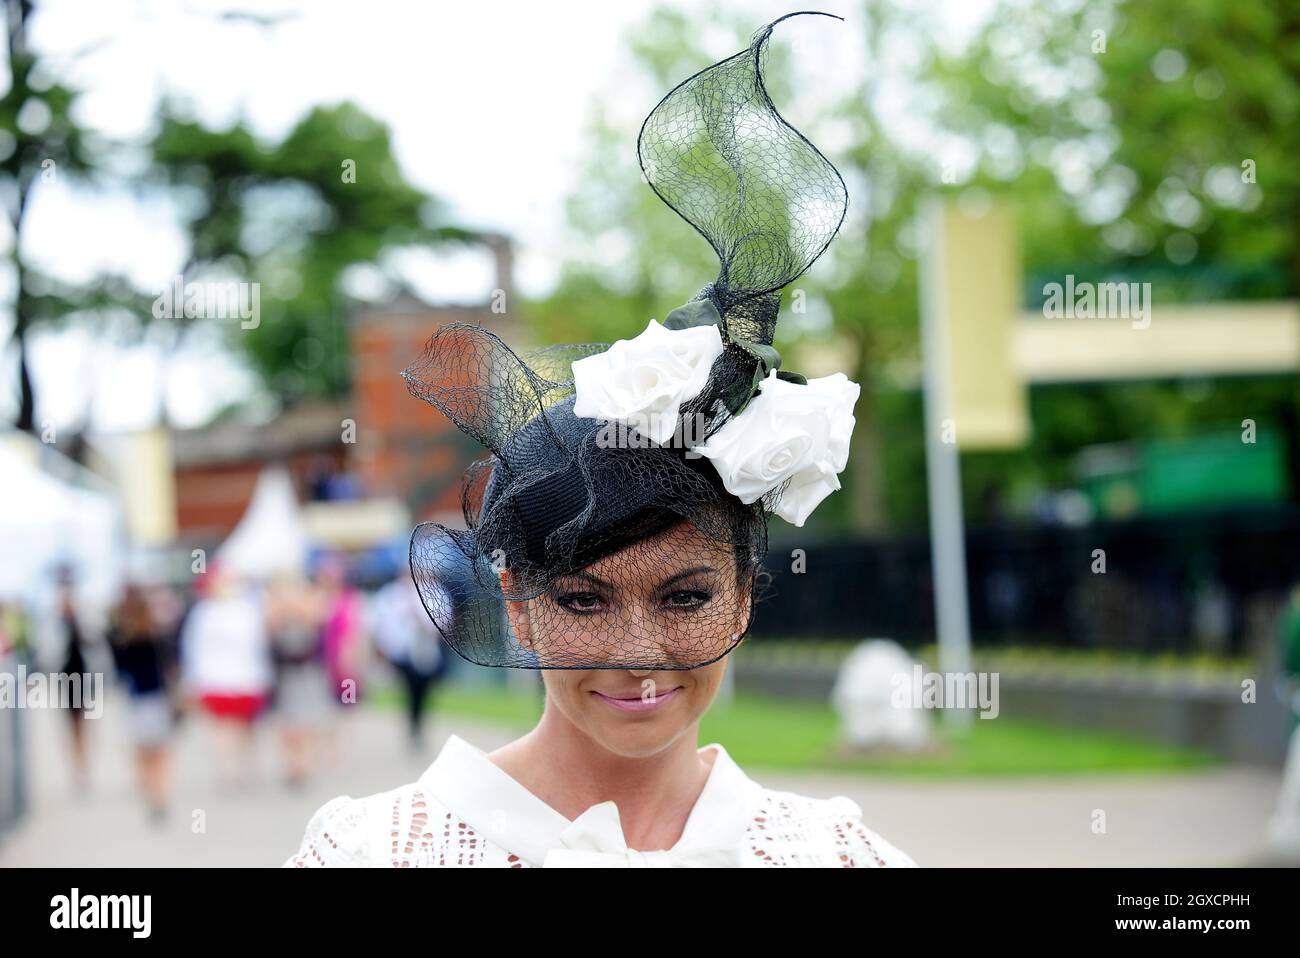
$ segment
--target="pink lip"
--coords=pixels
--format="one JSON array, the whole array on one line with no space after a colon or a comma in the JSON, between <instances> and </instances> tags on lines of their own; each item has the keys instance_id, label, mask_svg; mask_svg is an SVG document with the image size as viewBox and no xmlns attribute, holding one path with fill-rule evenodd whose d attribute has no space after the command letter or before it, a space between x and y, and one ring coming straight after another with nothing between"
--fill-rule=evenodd
<instances>
[{"instance_id":1,"label":"pink lip","mask_svg":"<svg viewBox=\"0 0 1300 958\"><path fill-rule=\"evenodd\" d=\"M676 688L647 699L643 699L639 696L635 698L616 698L597 691L593 693L613 707L621 711L630 712L647 712L661 707L676 696L681 688Z\"/></svg>"}]
</instances>

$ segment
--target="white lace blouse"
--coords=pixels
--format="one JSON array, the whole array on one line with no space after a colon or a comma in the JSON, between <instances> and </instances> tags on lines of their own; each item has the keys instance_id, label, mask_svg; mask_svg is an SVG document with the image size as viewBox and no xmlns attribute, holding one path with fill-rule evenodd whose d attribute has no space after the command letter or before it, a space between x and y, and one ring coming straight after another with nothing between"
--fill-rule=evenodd
<instances>
[{"instance_id":1,"label":"white lace blouse","mask_svg":"<svg viewBox=\"0 0 1300 958\"><path fill-rule=\"evenodd\" d=\"M670 850L643 852L627 848L614 802L598 802L571 822L526 789L477 748L453 734L431 766L414 783L363 798L338 797L326 803L310 818L301 846L284 867L356 866L429 867L839 867L916 866L912 859L863 825L859 805L845 797L815 799L762 787L747 776L719 743L705 747L717 751L709 776L678 841Z\"/></svg>"}]
</instances>

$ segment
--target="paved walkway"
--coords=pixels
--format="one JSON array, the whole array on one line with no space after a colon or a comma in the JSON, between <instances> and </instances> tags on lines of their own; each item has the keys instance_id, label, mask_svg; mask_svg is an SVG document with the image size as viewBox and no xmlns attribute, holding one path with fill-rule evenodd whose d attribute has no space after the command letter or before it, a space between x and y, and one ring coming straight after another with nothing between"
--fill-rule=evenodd
<instances>
[{"instance_id":1,"label":"paved walkway","mask_svg":"<svg viewBox=\"0 0 1300 958\"><path fill-rule=\"evenodd\" d=\"M1054 866L1235 865L1265 863L1264 830L1280 778L1269 770L1229 767L1212 771L1171 775L923 780L747 770L763 784L818 796L846 794L862 805L866 822L924 865ZM24 822L0 840L0 866L182 865L187 866L278 865L295 850L308 817L321 803L338 794L364 795L415 779L451 732L490 750L512 736L498 727L434 715L427 753L408 753L397 712L359 709L344 723L341 766L300 791L289 791L278 781L274 740L268 734L260 744L261 784L244 795L221 795L214 786L205 727L187 722L177 754L175 813L162 827L149 824L133 792L122 710L111 701L90 730L94 760L92 793L82 798L73 797L63 715L47 712L26 712L32 781L31 808ZM1106 832L1093 833L1095 811L1105 812Z\"/></svg>"}]
</instances>

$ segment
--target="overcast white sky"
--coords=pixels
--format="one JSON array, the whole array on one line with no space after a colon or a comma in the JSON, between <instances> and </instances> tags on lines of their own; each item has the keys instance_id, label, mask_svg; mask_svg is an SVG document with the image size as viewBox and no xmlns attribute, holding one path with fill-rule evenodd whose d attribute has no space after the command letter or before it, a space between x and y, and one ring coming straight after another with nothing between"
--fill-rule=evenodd
<instances>
[{"instance_id":1,"label":"overcast white sky","mask_svg":"<svg viewBox=\"0 0 1300 958\"><path fill-rule=\"evenodd\" d=\"M536 2L503 0L448 3L393 0L234 3L202 0L47 0L41 4L32 37L39 51L59 56L94 46L94 52L69 61L60 78L85 91L81 119L111 137L136 138L147 132L162 91L192 100L204 118L219 124L243 115L261 132L276 136L314 104L351 100L391 125L398 157L411 181L449 202L461 223L506 231L519 241L518 282L527 293L544 293L557 275L563 230L562 210L595 96L628 81L626 37L654 5L650 0ZM106 267L127 274L144 288L161 288L178 269L184 248L165 210L144 210L126 197L96 199L53 186L41 190L31 210L26 252L46 270L75 278ZM33 347L42 419L65 425L91 403L94 428L111 432L151 423L161 378L157 351L147 344L119 350L84 332L39 335ZM183 352L169 377L168 404L179 423L198 423L249 386L235 359L221 355L215 336ZM799 18L783 38L815 53L799 59L818 74L813 90L828 98L844 91L861 68L858 30L831 30L810 18ZM464 298L482 288L486 278L478 261L446 258L420 266L419 288L442 299ZM722 0L758 26L799 6L787 0ZM214 21L211 10L296 13L272 30ZM944 20L959 32L979 19L989 1L944 0ZM12 416L13 350L7 347L0 365L0 416ZM640 118L664 91L628 90L627 116ZM721 32L705 39L715 60L734 52L734 39ZM858 1L813 5L851 18ZM0 318L0 334L8 341L9 317Z\"/></svg>"}]
</instances>

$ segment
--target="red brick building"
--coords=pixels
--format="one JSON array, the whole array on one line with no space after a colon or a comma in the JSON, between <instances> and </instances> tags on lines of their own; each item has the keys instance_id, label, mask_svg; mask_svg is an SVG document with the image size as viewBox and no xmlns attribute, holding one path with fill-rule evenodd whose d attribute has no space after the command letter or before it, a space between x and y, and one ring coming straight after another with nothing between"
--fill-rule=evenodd
<instances>
[{"instance_id":1,"label":"red brick building","mask_svg":"<svg viewBox=\"0 0 1300 958\"><path fill-rule=\"evenodd\" d=\"M460 518L460 481L466 467L484 451L431 406L409 394L401 372L421 355L424 345L435 329L452 322L474 323L491 329L510 343L516 341L513 304L511 247L503 236L484 240L495 262L495 287L485 304L434 307L409 298L358 310L351 323L352 394L342 402L302 406L288 411L264 426L220 425L175 433L173 443L178 533L185 540L221 538L234 527L247 505L259 472L269 463L286 463L296 481L301 499L310 499L313 483L332 473L349 473L366 497L400 499L417 519L434 518L455 522Z\"/></svg>"},{"instance_id":2,"label":"red brick building","mask_svg":"<svg viewBox=\"0 0 1300 958\"><path fill-rule=\"evenodd\" d=\"M482 447L466 436L432 406L410 394L400 373L420 357L427 341L436 329L456 321L484 326L512 344L518 337L512 314L513 300L511 250L508 241L499 236L487 241L495 264L495 288L484 305L433 307L409 300L363 311L354 320L351 337L353 346L352 401L357 429L350 462L368 495L396 497L403 500L416 518L454 518L460 516L460 482L466 466L484 453Z\"/></svg>"}]
</instances>

